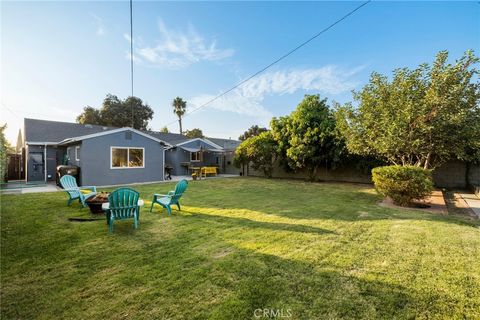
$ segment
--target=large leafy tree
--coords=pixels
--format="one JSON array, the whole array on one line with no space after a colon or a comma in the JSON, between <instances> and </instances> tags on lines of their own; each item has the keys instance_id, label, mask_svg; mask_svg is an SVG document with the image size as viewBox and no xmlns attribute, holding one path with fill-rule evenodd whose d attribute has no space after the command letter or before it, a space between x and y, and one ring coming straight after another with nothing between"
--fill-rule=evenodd
<instances>
[{"instance_id":1,"label":"large leafy tree","mask_svg":"<svg viewBox=\"0 0 480 320\"><path fill-rule=\"evenodd\" d=\"M268 131L268 129L264 127L260 127L257 125L253 125L246 131L241 135L239 136L239 140L242 141L243 141L251 137L259 135L260 133Z\"/></svg>"},{"instance_id":2,"label":"large leafy tree","mask_svg":"<svg viewBox=\"0 0 480 320\"><path fill-rule=\"evenodd\" d=\"M359 103L356 109L350 103L337 108L336 116L339 130L345 138L348 150L354 154L380 157L393 164L421 166L426 169L435 167L452 158L468 161L480 159L480 88L477 65L480 60L470 50L454 63L448 63L448 52L440 51L432 65L423 64L413 70L405 68L395 70L391 80L386 76L377 73L373 73L368 84L360 92L354 92L354 99Z\"/></svg>"},{"instance_id":3,"label":"large leafy tree","mask_svg":"<svg viewBox=\"0 0 480 320\"><path fill-rule=\"evenodd\" d=\"M100 109L95 108L90 106L86 106L83 110L83 112L78 116L77 117L77 122L83 124L93 124L104 125L104 123L102 119Z\"/></svg>"},{"instance_id":4,"label":"large leafy tree","mask_svg":"<svg viewBox=\"0 0 480 320\"><path fill-rule=\"evenodd\" d=\"M170 132L168 128L168 127L165 126L161 128L160 131L160 132L165 133L169 133Z\"/></svg>"},{"instance_id":5,"label":"large leafy tree","mask_svg":"<svg viewBox=\"0 0 480 320\"><path fill-rule=\"evenodd\" d=\"M288 166L293 169L304 169L308 171L311 181L315 178L318 168L323 165L331 166L339 162L341 154L344 150L342 141L338 139L335 130L336 125L334 116L327 103L327 99L320 99L320 95L306 95L303 100L292 113L288 116L272 119L271 123L272 133L274 138L278 144L278 152Z\"/></svg>"},{"instance_id":6,"label":"large leafy tree","mask_svg":"<svg viewBox=\"0 0 480 320\"><path fill-rule=\"evenodd\" d=\"M149 105L144 103L140 98L134 97L129 97L124 100L119 99L117 96L108 94L104 100L101 108L97 109L89 106L85 107L83 112L77 118L77 123L88 124L93 124L117 127L131 127L133 121L133 128L141 130L146 130L149 122L153 117L154 112Z\"/></svg>"},{"instance_id":7,"label":"large leafy tree","mask_svg":"<svg viewBox=\"0 0 480 320\"><path fill-rule=\"evenodd\" d=\"M204 136L202 130L198 128L195 128L191 130L187 130L185 134L188 138L203 138Z\"/></svg>"},{"instance_id":8,"label":"large leafy tree","mask_svg":"<svg viewBox=\"0 0 480 320\"><path fill-rule=\"evenodd\" d=\"M187 103L182 98L178 97L176 97L173 101L172 103L174 114L176 114L179 120L180 135L181 134L183 133L182 124L182 118L186 111L186 107Z\"/></svg>"},{"instance_id":9,"label":"large leafy tree","mask_svg":"<svg viewBox=\"0 0 480 320\"><path fill-rule=\"evenodd\" d=\"M257 136L251 137L242 142L236 149L235 154L234 163L238 165L244 165L250 163L253 169L264 172L262 173L267 177L272 177L273 166L276 156L276 151L277 145L270 131L266 131Z\"/></svg>"}]
</instances>

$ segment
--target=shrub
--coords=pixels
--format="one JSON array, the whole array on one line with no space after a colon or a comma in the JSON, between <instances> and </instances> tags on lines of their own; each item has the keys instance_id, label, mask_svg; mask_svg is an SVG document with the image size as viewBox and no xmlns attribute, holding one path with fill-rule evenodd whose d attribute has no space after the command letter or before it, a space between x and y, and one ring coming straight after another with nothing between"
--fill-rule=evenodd
<instances>
[{"instance_id":1,"label":"shrub","mask_svg":"<svg viewBox=\"0 0 480 320\"><path fill-rule=\"evenodd\" d=\"M381 194L390 197L396 205L407 206L412 204L413 200L420 200L425 198L430 195L433 189L431 170L427 170L420 167L412 166L385 166L372 169L372 177L376 190Z\"/></svg>"}]
</instances>

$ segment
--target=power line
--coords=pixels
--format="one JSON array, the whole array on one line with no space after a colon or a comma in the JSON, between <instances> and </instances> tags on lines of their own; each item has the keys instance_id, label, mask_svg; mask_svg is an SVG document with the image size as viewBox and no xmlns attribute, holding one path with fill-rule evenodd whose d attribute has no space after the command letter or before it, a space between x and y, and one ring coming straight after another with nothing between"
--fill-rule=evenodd
<instances>
[{"instance_id":1,"label":"power line","mask_svg":"<svg viewBox=\"0 0 480 320\"><path fill-rule=\"evenodd\" d=\"M12 110L8 107L2 103L0 104L13 115L19 119L21 120L22 118L19 116Z\"/></svg>"},{"instance_id":2,"label":"power line","mask_svg":"<svg viewBox=\"0 0 480 320\"><path fill-rule=\"evenodd\" d=\"M130 44L131 54L130 56L131 64L131 107L132 125L132 129L134 126L134 110L133 106L134 86L134 67L133 46L133 0L130 0Z\"/></svg>"},{"instance_id":3,"label":"power line","mask_svg":"<svg viewBox=\"0 0 480 320\"><path fill-rule=\"evenodd\" d=\"M185 113L183 117L186 117L187 115L197 111L200 109L217 100L223 96L234 90L258 75L262 73L271 67L289 56L318 37L332 28L372 1L373 0L368 0L346 14L313 36L297 46L277 59L260 70L256 72L247 78L238 83L232 87L199 106L195 108L190 111ZM176 123L176 120L164 125L167 126Z\"/></svg>"}]
</instances>

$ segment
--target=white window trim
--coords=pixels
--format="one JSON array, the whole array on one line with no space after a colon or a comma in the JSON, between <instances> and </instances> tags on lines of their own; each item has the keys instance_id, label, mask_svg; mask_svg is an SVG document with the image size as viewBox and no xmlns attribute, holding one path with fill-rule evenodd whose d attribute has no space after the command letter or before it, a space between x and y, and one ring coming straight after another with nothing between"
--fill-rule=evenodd
<instances>
[{"instance_id":1,"label":"white window trim","mask_svg":"<svg viewBox=\"0 0 480 320\"><path fill-rule=\"evenodd\" d=\"M201 162L200 155L200 151L196 151L198 152L190 152L190 162ZM197 160L193 160L192 158L192 154L194 154L194 153L198 154L198 158L200 159Z\"/></svg>"},{"instance_id":2,"label":"white window trim","mask_svg":"<svg viewBox=\"0 0 480 320\"><path fill-rule=\"evenodd\" d=\"M145 148L141 147L133 147L115 146L111 146L110 149L110 169L116 170L117 169L140 169L145 168ZM143 157L142 166L134 167L128 167L130 166L124 167L114 167L112 166L113 154L113 149L127 149L127 165L129 162L129 149L141 149L143 153Z\"/></svg>"},{"instance_id":3,"label":"white window trim","mask_svg":"<svg viewBox=\"0 0 480 320\"><path fill-rule=\"evenodd\" d=\"M80 161L79 157L78 156L78 151L80 148L80 146L76 146L75 149L75 159L76 161Z\"/></svg>"}]
</instances>

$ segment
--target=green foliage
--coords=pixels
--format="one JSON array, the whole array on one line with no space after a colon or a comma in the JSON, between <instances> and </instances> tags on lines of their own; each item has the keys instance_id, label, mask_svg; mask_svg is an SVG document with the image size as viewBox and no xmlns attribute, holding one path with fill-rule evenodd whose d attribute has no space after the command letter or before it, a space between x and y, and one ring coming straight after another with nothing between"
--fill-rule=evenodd
<instances>
[{"instance_id":1,"label":"green foliage","mask_svg":"<svg viewBox=\"0 0 480 320\"><path fill-rule=\"evenodd\" d=\"M172 103L173 109L174 114L176 114L179 120L180 135L181 134L183 133L182 124L182 118L186 111L187 103L182 98L178 97L176 97L173 101Z\"/></svg>"},{"instance_id":2,"label":"green foliage","mask_svg":"<svg viewBox=\"0 0 480 320\"><path fill-rule=\"evenodd\" d=\"M453 64L447 63L448 55L447 51L441 51L432 65L424 64L413 70L406 68L394 70L392 81L382 74L373 73L368 84L359 92L354 92L354 99L360 104L355 109L350 103L337 108L336 115L339 130L345 138L348 150L354 154L380 157L394 164L421 166L425 168L434 168L452 158L468 161L480 159L480 84L475 78L479 71L475 68L479 61L471 50Z\"/></svg>"},{"instance_id":3,"label":"green foliage","mask_svg":"<svg viewBox=\"0 0 480 320\"><path fill-rule=\"evenodd\" d=\"M372 177L376 190L381 194L389 197L398 205L406 206L411 205L414 200L421 200L429 196L433 189L431 170L425 169L415 166L396 166L386 166L374 168L372 171Z\"/></svg>"},{"instance_id":4,"label":"green foliage","mask_svg":"<svg viewBox=\"0 0 480 320\"><path fill-rule=\"evenodd\" d=\"M104 100L101 108L97 109L89 106L85 107L83 112L76 119L78 123L85 124L92 124L116 127L132 127L132 118L133 120L133 128L140 130L146 130L149 122L153 117L154 112L148 104L144 104L140 98L134 97L129 97L124 100L120 100L116 95L108 94Z\"/></svg>"},{"instance_id":5,"label":"green foliage","mask_svg":"<svg viewBox=\"0 0 480 320\"><path fill-rule=\"evenodd\" d=\"M204 136L202 130L198 128L195 128L191 130L187 130L185 133L185 137L186 136L189 138L203 138Z\"/></svg>"},{"instance_id":6,"label":"green foliage","mask_svg":"<svg viewBox=\"0 0 480 320\"><path fill-rule=\"evenodd\" d=\"M234 164L238 166L251 163L253 169L262 171L266 177L272 177L273 165L276 155L277 145L270 131L260 133L258 136L251 137L242 142L237 148L235 152Z\"/></svg>"},{"instance_id":7,"label":"green foliage","mask_svg":"<svg viewBox=\"0 0 480 320\"><path fill-rule=\"evenodd\" d=\"M242 141L254 136L258 136L260 133L268 131L268 129L264 127L260 127L257 125L253 125L246 131L241 135L239 136L239 140Z\"/></svg>"},{"instance_id":8,"label":"green foliage","mask_svg":"<svg viewBox=\"0 0 480 320\"><path fill-rule=\"evenodd\" d=\"M5 136L5 131L7 127L7 124L2 125L4 126L0 126L0 182L4 183L6 179L7 169L7 164L8 166L7 160L8 152L11 147Z\"/></svg>"},{"instance_id":9,"label":"green foliage","mask_svg":"<svg viewBox=\"0 0 480 320\"><path fill-rule=\"evenodd\" d=\"M334 116L327 104L327 99L321 100L319 95L306 95L303 100L289 116L271 119L272 134L278 145L278 151L281 161L292 169L305 169L309 171L311 180L314 179L319 166L324 165L334 166L341 161L341 157L345 150L342 141L337 137L335 129L336 125Z\"/></svg>"},{"instance_id":10,"label":"green foliage","mask_svg":"<svg viewBox=\"0 0 480 320\"><path fill-rule=\"evenodd\" d=\"M169 129L165 126L161 128L160 131L160 132L165 133L169 133Z\"/></svg>"},{"instance_id":11,"label":"green foliage","mask_svg":"<svg viewBox=\"0 0 480 320\"><path fill-rule=\"evenodd\" d=\"M89 106L85 106L87 107L84 107L83 111L76 119L77 123L84 124L86 124L105 125L105 122L103 121L101 113L101 109L99 109Z\"/></svg>"},{"instance_id":12,"label":"green foliage","mask_svg":"<svg viewBox=\"0 0 480 320\"><path fill-rule=\"evenodd\" d=\"M247 152L247 142L243 141L235 150L235 152L233 160L233 165L238 168L244 168L249 162L249 160Z\"/></svg>"}]
</instances>

